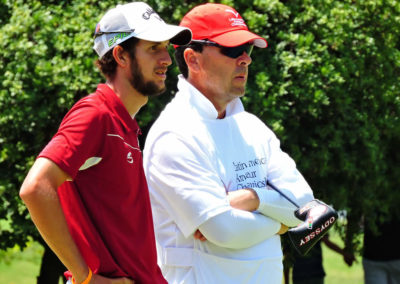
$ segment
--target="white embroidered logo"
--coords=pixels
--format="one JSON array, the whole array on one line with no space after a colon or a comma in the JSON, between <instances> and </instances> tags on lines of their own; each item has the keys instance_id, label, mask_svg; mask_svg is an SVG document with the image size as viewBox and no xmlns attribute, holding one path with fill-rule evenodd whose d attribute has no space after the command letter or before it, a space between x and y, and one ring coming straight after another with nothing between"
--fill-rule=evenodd
<instances>
[{"instance_id":1,"label":"white embroidered logo","mask_svg":"<svg viewBox=\"0 0 400 284\"><path fill-rule=\"evenodd\" d=\"M133 159L132 154L130 151L127 156L127 162L132 164L133 163Z\"/></svg>"},{"instance_id":2,"label":"white embroidered logo","mask_svg":"<svg viewBox=\"0 0 400 284\"><path fill-rule=\"evenodd\" d=\"M232 10L227 9L224 11L232 13L236 18L237 18L239 14L237 11L236 13Z\"/></svg>"},{"instance_id":3,"label":"white embroidered logo","mask_svg":"<svg viewBox=\"0 0 400 284\"><path fill-rule=\"evenodd\" d=\"M234 10L227 9L224 11L231 13L236 17L234 18L229 18L230 23L231 21L231 26L242 26L247 27L243 19L239 18L237 17L239 17L239 13L232 11Z\"/></svg>"}]
</instances>

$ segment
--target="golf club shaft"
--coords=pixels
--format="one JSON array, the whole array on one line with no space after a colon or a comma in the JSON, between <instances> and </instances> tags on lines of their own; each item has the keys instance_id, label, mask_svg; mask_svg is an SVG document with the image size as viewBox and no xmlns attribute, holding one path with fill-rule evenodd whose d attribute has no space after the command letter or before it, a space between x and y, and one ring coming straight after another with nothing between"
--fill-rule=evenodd
<instances>
[{"instance_id":1,"label":"golf club shaft","mask_svg":"<svg viewBox=\"0 0 400 284\"><path fill-rule=\"evenodd\" d=\"M287 200L292 203L292 204L298 208L300 208L300 206L295 202L289 198L289 197L276 187L268 180L267 181L267 185L271 187L272 189L276 191Z\"/></svg>"}]
</instances>

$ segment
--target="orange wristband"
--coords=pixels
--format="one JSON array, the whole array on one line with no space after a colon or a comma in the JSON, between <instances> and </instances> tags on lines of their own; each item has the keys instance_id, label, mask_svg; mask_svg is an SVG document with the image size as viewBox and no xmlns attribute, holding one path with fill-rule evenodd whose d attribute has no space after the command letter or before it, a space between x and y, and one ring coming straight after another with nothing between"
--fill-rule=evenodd
<instances>
[{"instance_id":1,"label":"orange wristband","mask_svg":"<svg viewBox=\"0 0 400 284\"><path fill-rule=\"evenodd\" d=\"M90 268L91 267L88 267L89 271L88 276L86 278L81 284L88 284L90 281L92 277L92 272ZM75 284L76 284L76 282L74 278L72 278L72 283Z\"/></svg>"}]
</instances>

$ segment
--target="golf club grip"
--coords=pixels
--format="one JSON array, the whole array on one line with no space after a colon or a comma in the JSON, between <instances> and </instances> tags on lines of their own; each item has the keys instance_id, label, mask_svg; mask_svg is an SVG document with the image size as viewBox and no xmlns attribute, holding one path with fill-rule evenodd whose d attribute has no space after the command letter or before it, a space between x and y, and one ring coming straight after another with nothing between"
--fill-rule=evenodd
<instances>
[{"instance_id":1,"label":"golf club grip","mask_svg":"<svg viewBox=\"0 0 400 284\"><path fill-rule=\"evenodd\" d=\"M289 197L276 187L268 180L267 181L267 185L271 187L272 189L276 191L287 200L292 203L292 204L298 208L300 208L300 206L295 202L289 198Z\"/></svg>"}]
</instances>

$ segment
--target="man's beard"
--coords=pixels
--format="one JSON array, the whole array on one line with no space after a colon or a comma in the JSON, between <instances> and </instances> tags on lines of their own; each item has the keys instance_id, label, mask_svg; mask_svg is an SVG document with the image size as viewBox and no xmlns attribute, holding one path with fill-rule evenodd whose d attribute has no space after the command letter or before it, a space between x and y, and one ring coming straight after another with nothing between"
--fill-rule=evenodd
<instances>
[{"instance_id":1,"label":"man's beard","mask_svg":"<svg viewBox=\"0 0 400 284\"><path fill-rule=\"evenodd\" d=\"M130 81L131 84L133 88L134 88L143 95L146 96L155 96L159 95L165 91L167 87L160 87L153 81L145 81L144 77L137 62L133 57L131 61L132 62L131 67L131 73L133 78Z\"/></svg>"}]
</instances>

